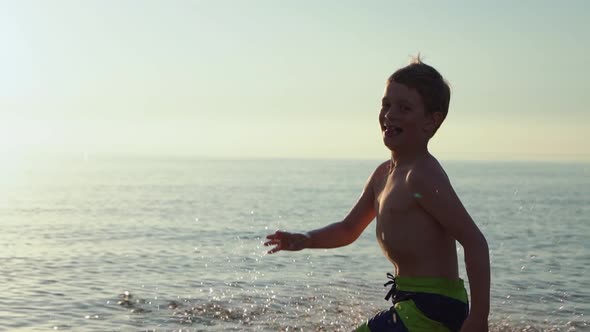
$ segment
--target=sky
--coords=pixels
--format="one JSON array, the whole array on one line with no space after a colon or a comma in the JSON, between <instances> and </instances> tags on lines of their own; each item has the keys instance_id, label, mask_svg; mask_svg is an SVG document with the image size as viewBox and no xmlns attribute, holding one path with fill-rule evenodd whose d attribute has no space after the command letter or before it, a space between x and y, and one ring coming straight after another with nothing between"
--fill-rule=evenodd
<instances>
[{"instance_id":1,"label":"sky","mask_svg":"<svg viewBox=\"0 0 590 332\"><path fill-rule=\"evenodd\" d=\"M4 160L26 153L63 153L89 156L103 154L204 157L209 158L315 158L388 159L389 153L383 144L377 119L386 77L408 63L410 56L420 53L424 61L438 69L453 87L448 118L429 144L431 152L440 159L465 160L565 160L590 161L590 97L590 2L586 1L261 1L127 1L55 1L0 0L0 154Z\"/></svg>"}]
</instances>

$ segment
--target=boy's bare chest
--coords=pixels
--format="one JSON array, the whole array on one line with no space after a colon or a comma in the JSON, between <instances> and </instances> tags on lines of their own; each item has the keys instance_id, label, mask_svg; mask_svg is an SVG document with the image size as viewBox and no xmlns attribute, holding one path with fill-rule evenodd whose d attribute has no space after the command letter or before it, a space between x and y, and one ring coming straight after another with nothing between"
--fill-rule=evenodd
<instances>
[{"instance_id":1,"label":"boy's bare chest","mask_svg":"<svg viewBox=\"0 0 590 332\"><path fill-rule=\"evenodd\" d=\"M424 243L434 243L438 235L436 226L426 212L421 208L405 180L405 176L395 176L391 174L378 188L376 203L377 220L376 233L378 242L389 259L396 264L407 263L411 261L418 262L425 249Z\"/></svg>"},{"instance_id":2,"label":"boy's bare chest","mask_svg":"<svg viewBox=\"0 0 590 332\"><path fill-rule=\"evenodd\" d=\"M378 216L388 216L392 217L407 214L419 208L412 194L404 180L406 179L400 176L390 176L384 181L376 194L377 200L376 200Z\"/></svg>"}]
</instances>

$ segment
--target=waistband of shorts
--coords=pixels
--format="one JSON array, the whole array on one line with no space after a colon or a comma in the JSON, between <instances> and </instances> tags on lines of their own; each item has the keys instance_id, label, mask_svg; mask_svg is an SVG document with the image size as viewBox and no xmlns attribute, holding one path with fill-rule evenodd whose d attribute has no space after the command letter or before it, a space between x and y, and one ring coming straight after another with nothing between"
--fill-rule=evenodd
<instances>
[{"instance_id":1,"label":"waistband of shorts","mask_svg":"<svg viewBox=\"0 0 590 332\"><path fill-rule=\"evenodd\" d=\"M395 276L396 290L408 292L417 292L435 294L441 295L456 299L465 303L467 303L467 293L462 279L452 279L433 277L409 277Z\"/></svg>"}]
</instances>

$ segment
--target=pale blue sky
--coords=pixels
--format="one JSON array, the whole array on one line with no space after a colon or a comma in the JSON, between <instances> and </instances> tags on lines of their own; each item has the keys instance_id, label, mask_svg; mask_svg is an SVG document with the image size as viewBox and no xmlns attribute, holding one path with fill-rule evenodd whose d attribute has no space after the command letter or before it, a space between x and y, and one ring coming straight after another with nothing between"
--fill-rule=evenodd
<instances>
[{"instance_id":1,"label":"pale blue sky","mask_svg":"<svg viewBox=\"0 0 590 332\"><path fill-rule=\"evenodd\" d=\"M0 0L0 151L4 156L24 152L43 152L145 154L232 158L283 157L388 159L388 153L381 141L377 117L385 80L394 70L407 63L410 55L421 52L424 61L436 67L450 81L453 91L449 116L431 143L431 149L440 159L513 159L590 160L589 140L590 111L590 2L586 1L429 1L8 1Z\"/></svg>"}]
</instances>

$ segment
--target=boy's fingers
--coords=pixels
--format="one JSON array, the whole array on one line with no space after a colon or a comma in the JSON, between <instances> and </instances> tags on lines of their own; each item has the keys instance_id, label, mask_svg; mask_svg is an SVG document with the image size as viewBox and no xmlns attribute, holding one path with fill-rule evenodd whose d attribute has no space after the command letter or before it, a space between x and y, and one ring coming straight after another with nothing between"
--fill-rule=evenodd
<instances>
[{"instance_id":1,"label":"boy's fingers","mask_svg":"<svg viewBox=\"0 0 590 332\"><path fill-rule=\"evenodd\" d=\"M264 245L267 246L278 244L281 242L277 240L271 240L266 242L265 241Z\"/></svg>"},{"instance_id":2,"label":"boy's fingers","mask_svg":"<svg viewBox=\"0 0 590 332\"><path fill-rule=\"evenodd\" d=\"M276 245L276 247L271 249L266 253L271 254L273 254L279 251L284 250L289 245L285 246L283 239L287 232L277 230L274 234L270 234L265 237L270 241L266 241L263 246L269 246Z\"/></svg>"},{"instance_id":3,"label":"boy's fingers","mask_svg":"<svg viewBox=\"0 0 590 332\"><path fill-rule=\"evenodd\" d=\"M268 254L273 254L281 250L283 248L280 246L281 245L277 246L274 248L268 251Z\"/></svg>"}]
</instances>

